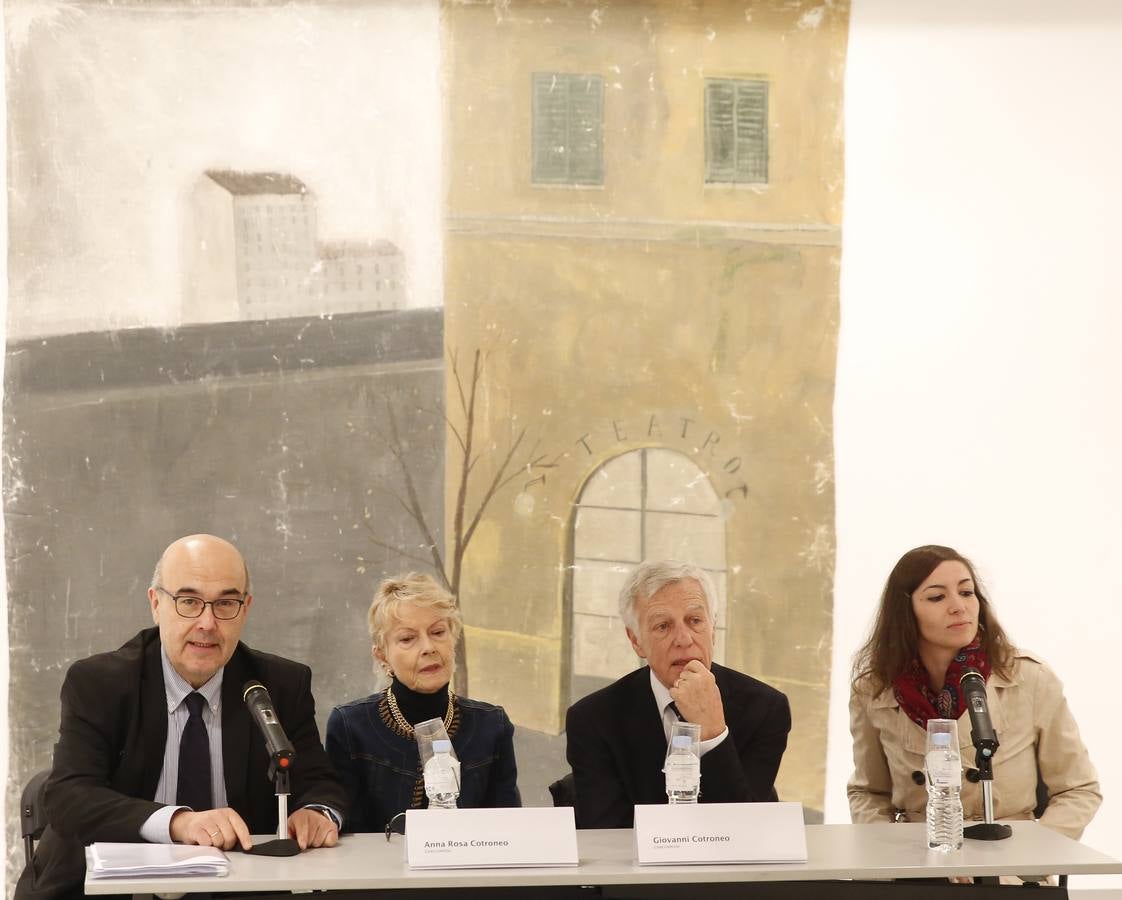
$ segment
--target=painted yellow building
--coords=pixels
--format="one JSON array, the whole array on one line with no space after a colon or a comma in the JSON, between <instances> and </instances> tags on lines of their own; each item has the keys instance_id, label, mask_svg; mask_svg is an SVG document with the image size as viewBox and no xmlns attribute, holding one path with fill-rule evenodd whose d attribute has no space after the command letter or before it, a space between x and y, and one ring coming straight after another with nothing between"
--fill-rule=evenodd
<instances>
[{"instance_id":1,"label":"painted yellow building","mask_svg":"<svg viewBox=\"0 0 1122 900\"><path fill-rule=\"evenodd\" d=\"M478 405L479 483L486 482L515 434L526 427L525 475L496 496L467 553L462 584L472 694L504 705L519 725L556 734L573 694L635 661L614 611L614 588L629 565L643 556L690 556L715 573L722 593L717 658L783 689L791 699L794 727L778 785L780 796L822 808L834 555L832 426L843 183L842 94L848 4L626 2L614 4L513 2L449 3L444 8L446 139L445 330L450 349L489 351ZM446 508L454 515L457 481L450 452ZM448 409L459 403L450 384Z\"/></svg>"}]
</instances>

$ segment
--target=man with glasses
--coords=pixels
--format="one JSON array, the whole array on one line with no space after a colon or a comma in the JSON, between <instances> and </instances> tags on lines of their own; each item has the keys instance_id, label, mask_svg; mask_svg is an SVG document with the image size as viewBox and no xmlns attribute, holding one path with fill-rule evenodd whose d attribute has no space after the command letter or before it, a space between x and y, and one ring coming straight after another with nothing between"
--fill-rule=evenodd
<instances>
[{"instance_id":1,"label":"man with glasses","mask_svg":"<svg viewBox=\"0 0 1122 900\"><path fill-rule=\"evenodd\" d=\"M269 690L279 719L295 749L288 830L301 848L334 846L346 800L324 752L315 721L308 667L246 647L238 641L253 603L247 565L234 545L212 535L192 535L171 543L157 564L147 596L156 627L144 630L120 648L71 665L63 685L60 734L45 797L49 826L17 886L16 898L81 897L84 874L83 845L96 841L178 842L227 849L252 847L251 834L276 832L277 805L264 742L254 726L241 694L246 681L258 680Z\"/></svg>"}]
</instances>

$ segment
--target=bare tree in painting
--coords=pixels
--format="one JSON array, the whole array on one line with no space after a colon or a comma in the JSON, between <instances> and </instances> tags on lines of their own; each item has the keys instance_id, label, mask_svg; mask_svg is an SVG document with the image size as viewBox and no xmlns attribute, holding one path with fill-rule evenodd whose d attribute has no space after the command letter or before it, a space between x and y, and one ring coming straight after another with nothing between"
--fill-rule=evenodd
<instances>
[{"instance_id":1,"label":"bare tree in painting","mask_svg":"<svg viewBox=\"0 0 1122 900\"><path fill-rule=\"evenodd\" d=\"M481 451L477 446L476 421L476 405L488 355L477 349L474 354L470 373L466 376L461 370L458 352L450 349L449 358L458 406L454 419L442 410L439 414L459 453L459 462L455 475L456 496L452 519L452 534L447 558L442 552L424 510L399 432L396 413L389 397L385 398L387 432L379 434L400 470L403 493L392 486L382 486L396 501L414 522L423 539L422 548L429 551L431 560L412 554L379 538L372 524L369 511L363 517L372 544L431 567L444 585L459 602L464 558L469 545L491 501L509 484L535 467L532 450L526 454L525 461L516 465L515 461L526 435L525 425L512 433L503 455L481 493L475 496L473 480L477 465L484 456L498 449L496 445ZM463 696L467 693L468 675L464 634L461 630L455 649L456 671L454 689Z\"/></svg>"}]
</instances>

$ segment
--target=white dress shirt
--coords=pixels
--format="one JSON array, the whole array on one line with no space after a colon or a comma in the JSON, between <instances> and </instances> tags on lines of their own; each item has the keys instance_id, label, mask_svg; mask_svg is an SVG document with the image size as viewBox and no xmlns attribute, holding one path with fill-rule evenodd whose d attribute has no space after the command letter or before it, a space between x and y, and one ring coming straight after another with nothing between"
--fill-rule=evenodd
<instances>
[{"instance_id":1,"label":"white dress shirt","mask_svg":"<svg viewBox=\"0 0 1122 900\"><path fill-rule=\"evenodd\" d=\"M178 767L181 737L189 716L185 700L188 695L196 690L207 700L202 712L204 724L207 728L211 763L213 808L218 809L227 806L222 751L221 691L224 669L219 669L211 679L198 689L193 688L173 667L162 645L161 656L168 716L168 725L163 764L154 799L158 803L168 804L151 815L140 828L140 837L145 841L155 843L174 843L170 834L170 821L177 811L188 807L176 805L178 785ZM336 809L319 804L308 804L305 808L321 811L340 829L343 818Z\"/></svg>"},{"instance_id":2,"label":"white dress shirt","mask_svg":"<svg viewBox=\"0 0 1122 900\"><path fill-rule=\"evenodd\" d=\"M178 782L178 767L181 737L189 716L185 701L186 697L196 690L175 671L163 647L160 648L167 706L168 723L163 765L154 800L167 805L153 813L140 828L140 837L146 841L157 843L171 843L170 822L175 812L186 807L176 805ZM207 701L201 714L208 733L211 767L213 808L226 807L226 797L222 754L221 691L224 669L220 669L212 678L197 690Z\"/></svg>"}]
</instances>

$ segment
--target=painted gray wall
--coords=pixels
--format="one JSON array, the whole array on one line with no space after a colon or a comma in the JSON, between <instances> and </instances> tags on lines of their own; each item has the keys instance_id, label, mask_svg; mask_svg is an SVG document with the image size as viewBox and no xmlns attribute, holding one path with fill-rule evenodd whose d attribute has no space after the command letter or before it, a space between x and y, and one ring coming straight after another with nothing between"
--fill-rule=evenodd
<instances>
[{"instance_id":1,"label":"painted gray wall","mask_svg":"<svg viewBox=\"0 0 1122 900\"><path fill-rule=\"evenodd\" d=\"M58 692L68 664L91 653L114 648L151 622L145 594L156 558L170 541L184 534L207 530L229 538L241 548L251 569L255 601L243 638L248 644L311 664L321 730L333 704L370 692L373 682L364 615L378 578L418 564L372 545L365 517L379 540L420 553L415 525L380 485L400 485L400 474L379 435L385 428L385 397L394 397L401 433L426 512L441 541L443 465L442 311L408 311L80 334L9 343L6 357L4 421L4 486L11 667L9 809L15 809L20 785L37 769L49 765L58 727ZM9 820L9 861L21 854L14 818Z\"/></svg>"}]
</instances>

